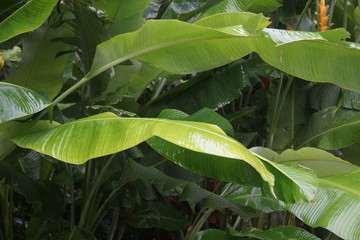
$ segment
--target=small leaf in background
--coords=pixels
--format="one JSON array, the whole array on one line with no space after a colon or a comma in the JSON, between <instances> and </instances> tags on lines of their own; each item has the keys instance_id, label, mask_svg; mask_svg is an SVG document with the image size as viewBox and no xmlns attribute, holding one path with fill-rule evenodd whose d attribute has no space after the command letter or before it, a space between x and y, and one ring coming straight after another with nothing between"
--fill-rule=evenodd
<instances>
[{"instance_id":1,"label":"small leaf in background","mask_svg":"<svg viewBox=\"0 0 360 240\"><path fill-rule=\"evenodd\" d=\"M360 111L342 108L338 109L334 107L331 107L313 114L307 125L297 136L294 143L296 149L306 146L312 146L330 150L340 148L346 147L358 141L360 136L359 132L360 116Z\"/></svg>"},{"instance_id":2,"label":"small leaf in background","mask_svg":"<svg viewBox=\"0 0 360 240\"><path fill-rule=\"evenodd\" d=\"M172 231L179 230L183 230L189 225L188 220L177 211L164 204L160 203L152 202L147 202L138 207L134 209L131 216L127 219L127 223L134 227L143 228L158 228L167 230Z\"/></svg>"}]
</instances>

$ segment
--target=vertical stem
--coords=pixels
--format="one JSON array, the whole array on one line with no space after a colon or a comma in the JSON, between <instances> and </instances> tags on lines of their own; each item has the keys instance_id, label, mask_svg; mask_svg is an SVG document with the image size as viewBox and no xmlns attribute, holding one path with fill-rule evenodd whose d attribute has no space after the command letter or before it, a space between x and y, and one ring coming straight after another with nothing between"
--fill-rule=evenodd
<instances>
[{"instance_id":1,"label":"vertical stem","mask_svg":"<svg viewBox=\"0 0 360 240\"><path fill-rule=\"evenodd\" d=\"M277 109L278 109L279 102L281 91L281 90L283 83L283 73L281 73L280 81L278 87L275 98L275 105L274 110L271 121L270 125L269 130L267 141L267 147L270 148L272 147L273 141L274 136L276 127L275 125Z\"/></svg>"},{"instance_id":2,"label":"vertical stem","mask_svg":"<svg viewBox=\"0 0 360 240\"><path fill-rule=\"evenodd\" d=\"M312 0L308 0L299 18L294 30L298 30L299 27L304 16L306 12L309 8L312 2Z\"/></svg>"},{"instance_id":3,"label":"vertical stem","mask_svg":"<svg viewBox=\"0 0 360 240\"><path fill-rule=\"evenodd\" d=\"M74 188L73 175L71 165L66 163L66 167L69 175L70 185L69 183L70 199L70 227L71 231L74 227L75 225L75 205L74 192Z\"/></svg>"},{"instance_id":4,"label":"vertical stem","mask_svg":"<svg viewBox=\"0 0 360 240\"><path fill-rule=\"evenodd\" d=\"M346 29L347 29L347 24L348 8L348 0L344 0L344 8L343 23L343 28Z\"/></svg>"},{"instance_id":5,"label":"vertical stem","mask_svg":"<svg viewBox=\"0 0 360 240\"><path fill-rule=\"evenodd\" d=\"M295 84L292 85L291 102L291 140L292 142L295 137L295 128L294 130L295 126Z\"/></svg>"},{"instance_id":6,"label":"vertical stem","mask_svg":"<svg viewBox=\"0 0 360 240\"><path fill-rule=\"evenodd\" d=\"M110 229L110 233L107 239L110 240L112 240L114 238L117 227L118 220L120 213L120 209L118 208L116 208L113 215Z\"/></svg>"},{"instance_id":7,"label":"vertical stem","mask_svg":"<svg viewBox=\"0 0 360 240\"><path fill-rule=\"evenodd\" d=\"M331 3L328 16L329 16L328 20L327 29L329 30L331 26L332 18L336 2L336 0L331 0Z\"/></svg>"}]
</instances>

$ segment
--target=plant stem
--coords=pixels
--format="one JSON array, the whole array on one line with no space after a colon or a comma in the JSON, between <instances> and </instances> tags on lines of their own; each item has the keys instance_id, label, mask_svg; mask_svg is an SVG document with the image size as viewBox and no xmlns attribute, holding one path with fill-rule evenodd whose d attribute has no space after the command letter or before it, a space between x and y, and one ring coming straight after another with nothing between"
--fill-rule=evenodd
<instances>
[{"instance_id":1,"label":"plant stem","mask_svg":"<svg viewBox=\"0 0 360 240\"><path fill-rule=\"evenodd\" d=\"M74 192L74 188L73 175L71 165L66 163L66 168L68 172L70 183L69 182L70 200L70 227L71 231L74 227L75 225L75 207Z\"/></svg>"},{"instance_id":2,"label":"plant stem","mask_svg":"<svg viewBox=\"0 0 360 240\"><path fill-rule=\"evenodd\" d=\"M344 12L343 19L343 27L346 31L347 28L347 24L348 10L348 0L344 0L344 10L343 14Z\"/></svg>"},{"instance_id":3,"label":"plant stem","mask_svg":"<svg viewBox=\"0 0 360 240\"><path fill-rule=\"evenodd\" d=\"M275 99L275 105L274 110L271 121L270 125L269 130L267 141L267 147L270 148L272 147L274 135L275 133L276 125L275 120L276 122L276 116L280 98L281 90L283 83L283 73L281 73L280 79L276 94Z\"/></svg>"},{"instance_id":4,"label":"plant stem","mask_svg":"<svg viewBox=\"0 0 360 240\"><path fill-rule=\"evenodd\" d=\"M312 2L312 0L308 0L299 18L294 30L298 30L299 27L306 12L310 6Z\"/></svg>"},{"instance_id":5,"label":"plant stem","mask_svg":"<svg viewBox=\"0 0 360 240\"><path fill-rule=\"evenodd\" d=\"M91 217L89 213L90 209L90 207L94 199L93 199L98 190L100 186L106 178L111 177L105 174L107 174L112 162L116 155L117 154L113 154L102 169L100 173L97 177L95 182L93 185L89 194L86 194L85 202L80 219L79 224L79 228L83 228L87 222L87 217L89 216ZM90 183L88 182L91 181L87 179L86 178L88 187L90 187ZM91 178L89 173L87 177ZM91 168L93 167L88 167Z\"/></svg>"},{"instance_id":6,"label":"plant stem","mask_svg":"<svg viewBox=\"0 0 360 240\"><path fill-rule=\"evenodd\" d=\"M331 26L332 18L336 2L336 0L332 0L331 3L329 12L328 16L329 16L328 20L327 29L329 30Z\"/></svg>"},{"instance_id":7,"label":"plant stem","mask_svg":"<svg viewBox=\"0 0 360 240\"><path fill-rule=\"evenodd\" d=\"M167 79L166 77L163 77L157 89L155 94L152 98L152 100L158 97L163 89L166 83Z\"/></svg>"},{"instance_id":8,"label":"plant stem","mask_svg":"<svg viewBox=\"0 0 360 240\"><path fill-rule=\"evenodd\" d=\"M115 233L117 228L117 224L120 213L120 209L118 208L116 208L113 215L110 230L111 228L110 233L107 239L110 240L111 240L115 237Z\"/></svg>"}]
</instances>

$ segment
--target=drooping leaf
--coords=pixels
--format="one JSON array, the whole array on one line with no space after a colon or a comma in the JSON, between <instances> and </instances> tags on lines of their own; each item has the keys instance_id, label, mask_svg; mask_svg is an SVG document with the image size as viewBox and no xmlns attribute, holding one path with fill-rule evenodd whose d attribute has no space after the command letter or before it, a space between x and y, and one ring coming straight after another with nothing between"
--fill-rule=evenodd
<instances>
[{"instance_id":1,"label":"drooping leaf","mask_svg":"<svg viewBox=\"0 0 360 240\"><path fill-rule=\"evenodd\" d=\"M0 42L5 41L19 34L34 30L44 23L51 13L53 9L58 2L58 0L31 0L7 18L2 22L0 24Z\"/></svg>"},{"instance_id":2,"label":"drooping leaf","mask_svg":"<svg viewBox=\"0 0 360 240\"><path fill-rule=\"evenodd\" d=\"M167 230L172 231L185 229L189 224L187 219L174 209L162 203L149 202L143 204L135 209L131 217L127 219L127 223L131 225L138 228L158 228Z\"/></svg>"},{"instance_id":3,"label":"drooping leaf","mask_svg":"<svg viewBox=\"0 0 360 240\"><path fill-rule=\"evenodd\" d=\"M40 111L49 106L51 102L45 97L32 90L22 87L6 83L0 83L0 123L3 123L7 121L30 115Z\"/></svg>"},{"instance_id":4,"label":"drooping leaf","mask_svg":"<svg viewBox=\"0 0 360 240\"><path fill-rule=\"evenodd\" d=\"M142 26L143 22L143 13L145 9L148 5L151 0L134 1L132 0L124 0L120 1L116 0L111 0L101 1L97 0L94 4L95 7L102 10L106 13L107 19L111 22L109 26L109 30L112 36L115 36L119 34L124 33L131 32L137 30Z\"/></svg>"},{"instance_id":5,"label":"drooping leaf","mask_svg":"<svg viewBox=\"0 0 360 240\"><path fill-rule=\"evenodd\" d=\"M359 169L358 167L331 154L323 150L312 148L307 147L296 151L289 149L279 154L272 150L267 148L255 147L250 149L250 150L259 154L264 157L273 161L292 166L298 164L304 167L312 169L319 177L342 173L347 173L355 171Z\"/></svg>"},{"instance_id":6,"label":"drooping leaf","mask_svg":"<svg viewBox=\"0 0 360 240\"><path fill-rule=\"evenodd\" d=\"M281 6L281 1L279 0L226 0L224 1L223 1L217 5L211 8L202 15L203 17L207 16L220 13L227 12L244 12L265 13L269 13L274 11Z\"/></svg>"},{"instance_id":7,"label":"drooping leaf","mask_svg":"<svg viewBox=\"0 0 360 240\"><path fill-rule=\"evenodd\" d=\"M299 203L286 205L286 208L308 225L315 227L323 227L331 231L337 235L345 239L351 239L355 240L360 238L360 192L358 186L360 179L360 171L356 171L348 174L333 175L325 177L319 178L319 186L314 199L308 203Z\"/></svg>"},{"instance_id":8,"label":"drooping leaf","mask_svg":"<svg viewBox=\"0 0 360 240\"><path fill-rule=\"evenodd\" d=\"M104 113L72 122L45 130L18 137L12 138L15 143L24 148L30 148L49 155L66 162L77 164L81 164L92 158L106 155L127 149L149 139L153 136L156 136L190 150L197 152L205 153L228 158L235 162L250 164L272 188L273 178L272 174L268 172L263 163L254 156L242 145L228 136L216 126L203 123L158 119L120 118L113 114L109 113ZM207 166L203 165L197 172L204 173ZM236 176L238 171L232 173L234 179L241 179L241 176ZM211 170L220 173L219 169Z\"/></svg>"},{"instance_id":9,"label":"drooping leaf","mask_svg":"<svg viewBox=\"0 0 360 240\"><path fill-rule=\"evenodd\" d=\"M282 240L320 240L319 238L314 235L311 234L305 230L304 229L292 226L281 226L283 227L279 227L267 230L264 231L256 228L247 228L239 232L234 230L235 229L231 229L230 233L232 236L245 237L250 237L263 240L275 240L273 239Z\"/></svg>"},{"instance_id":10,"label":"drooping leaf","mask_svg":"<svg viewBox=\"0 0 360 240\"><path fill-rule=\"evenodd\" d=\"M146 141L147 143L159 153L168 159L178 164L183 167L206 176L230 182L238 183L242 185L249 185L263 187L267 189L262 183L257 172L247 164L243 162L235 161L229 158L196 152L171 143L160 138L154 137ZM309 201L313 198L316 190L317 182L316 176L311 172L295 168L269 161L268 159L262 158L263 163L266 167L275 177L275 184L274 191L277 198L287 202ZM236 173L232 171L236 168Z\"/></svg>"},{"instance_id":11,"label":"drooping leaf","mask_svg":"<svg viewBox=\"0 0 360 240\"><path fill-rule=\"evenodd\" d=\"M71 50L72 47L58 41L53 41L53 39L60 36L68 35L71 33L64 27L58 27L56 30L49 26L43 26L36 30L25 39L22 59L20 64L11 74L7 80L7 82L15 84L38 91L45 93L52 100L60 91L64 82L63 73L69 55L64 55L57 57L56 56L59 52Z\"/></svg>"},{"instance_id":12,"label":"drooping leaf","mask_svg":"<svg viewBox=\"0 0 360 240\"><path fill-rule=\"evenodd\" d=\"M307 125L296 138L294 144L297 149L306 146L312 146L330 150L333 149L346 147L358 141L360 136L359 126L360 122L360 111L341 108L337 110L335 107L332 107L313 114Z\"/></svg>"}]
</instances>

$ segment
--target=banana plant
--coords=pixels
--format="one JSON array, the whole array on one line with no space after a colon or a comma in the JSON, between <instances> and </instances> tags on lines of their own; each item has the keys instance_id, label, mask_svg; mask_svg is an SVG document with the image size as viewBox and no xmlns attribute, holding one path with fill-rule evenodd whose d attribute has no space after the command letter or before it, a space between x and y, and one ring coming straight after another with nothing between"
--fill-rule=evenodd
<instances>
[{"instance_id":1,"label":"banana plant","mask_svg":"<svg viewBox=\"0 0 360 240\"><path fill-rule=\"evenodd\" d=\"M290 96L294 104L294 82L309 80L308 89L328 82L353 93L359 92L357 63L360 59L360 44L344 41L350 34L343 28L323 32L295 31L269 28L270 22L262 13L272 12L281 6L280 1L214 1L207 3L188 1L174 1L170 3L122 1L95 1L93 5L82 1L50 1L32 0L14 12L0 24L0 43L35 29L25 37L21 62L0 85L0 156L6 160L13 157L14 143L21 149L28 149L46 157L55 171L58 160L66 163L67 175L72 176L72 165L86 165L84 191L83 213L78 224L80 233L75 226L75 213L74 178L66 184L70 190L71 215L69 236L76 234L93 237L93 231L107 214L102 211L121 192L130 191L132 184L140 184L130 177L126 178L126 171L117 169L108 177L94 161L110 158L112 164L118 153L124 159L147 159L140 153L135 154L145 143L163 157L183 168L206 177L236 184L230 186L253 187L248 200L243 205L245 210L255 192L260 192L286 209L311 227L322 227L345 239L359 239L360 213L356 210L360 200L359 192L353 187L359 180L358 167L319 149L303 148L309 146L331 150L343 148L358 142L358 109L347 110L341 99L333 98L336 105L315 112L298 135L291 138L289 142L298 151L287 150L280 155L268 148L246 148L236 133L253 127L255 120L261 121L261 114L234 131L228 121L206 110L190 115L180 111L168 110L155 118L142 116L159 110L157 101L169 98L175 99L187 89L199 89L200 83L207 84L205 80L222 74L225 85L233 68L241 68L232 75L242 74L241 78L230 80L238 87L228 96L219 94L208 107L219 109L226 118L227 104L231 100L231 117L241 114L235 112L236 106L248 107L252 99L267 90L268 80L273 87L278 82L273 105L276 112L269 128L270 132L276 129L286 99ZM161 227L161 223L146 218L147 210L161 220L169 210L171 195L164 195L162 191L156 193L164 204L143 201L139 211L122 213L129 226L141 228ZM183 238L193 238L214 210L207 210L203 215L199 214L193 228L185 237L183 232L179 233ZM288 231L292 234L295 229L286 228L282 230L262 230L233 231L232 236L275 234ZM267 67L263 74L247 66L255 54ZM114 210L110 239L114 238L121 210ZM150 11L158 5L156 19L143 22L143 12ZM83 19L95 21L98 32L84 25ZM5 188L2 198L3 207L7 202L11 189ZM256 140L262 136L261 129L252 140L257 146L265 143ZM127 180L119 183L113 178L117 173ZM181 184L173 188L180 192L187 189ZM264 215L259 215L259 228L263 227ZM162 228L168 230L179 230L173 227L165 224ZM6 212L4 218L9 226L10 213ZM308 9L308 3L300 17L299 24ZM180 230L187 227L186 221L182 221ZM91 183L101 192L91 191ZM175 91L168 91L164 86L174 87ZM47 228L47 220L43 220L42 228ZM119 233L120 239L125 230L124 225ZM151 184L155 179L142 178ZM220 195L229 194L226 187ZM108 199L100 194L110 192ZM234 224L235 229L239 226L240 218ZM142 194L141 198L155 199ZM201 93L188 97L202 97ZM91 210L97 215L91 219ZM224 238L226 233L216 232ZM142 226L140 217L147 223ZM66 117L67 111L71 112L71 117ZM174 213L174 220L181 217ZM32 21L26 19L30 13ZM149 91L152 99L147 100Z\"/></svg>"}]
</instances>

